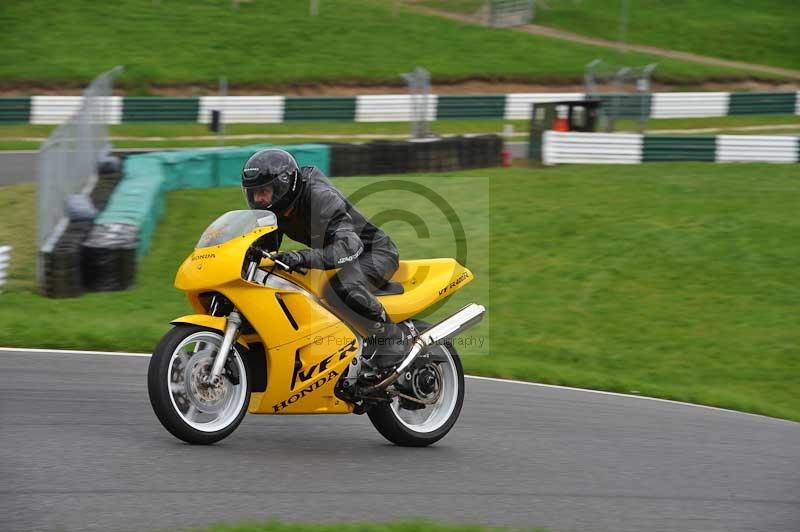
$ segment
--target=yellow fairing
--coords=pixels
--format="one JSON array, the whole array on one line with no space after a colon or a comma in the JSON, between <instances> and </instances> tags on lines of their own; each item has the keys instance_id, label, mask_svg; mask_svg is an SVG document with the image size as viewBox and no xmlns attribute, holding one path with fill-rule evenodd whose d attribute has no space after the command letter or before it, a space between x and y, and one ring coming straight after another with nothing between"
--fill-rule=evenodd
<instances>
[{"instance_id":1,"label":"yellow fairing","mask_svg":"<svg viewBox=\"0 0 800 532\"><path fill-rule=\"evenodd\" d=\"M225 318L212 316L205 314L194 314L180 317L175 319L170 322L172 324L188 324L195 325L209 329L215 330L222 334L225 332L226 320ZM241 336L237 342L247 349L248 345Z\"/></svg>"},{"instance_id":2,"label":"yellow fairing","mask_svg":"<svg viewBox=\"0 0 800 532\"><path fill-rule=\"evenodd\" d=\"M360 339L343 323L321 305L295 287L277 288L249 282L242 278L242 266L246 250L254 240L276 228L266 227L219 245L196 249L182 264L176 276L175 286L186 292L196 312L206 313L200 295L209 292L221 293L231 301L256 331L249 333L245 332L240 340L242 344L261 342L265 350L268 382L266 391L252 393L249 408L251 413L292 414L323 413L350 413L353 407L333 395L334 386L360 348ZM180 317L174 323L189 323L220 331L224 330L225 318L205 314Z\"/></svg>"},{"instance_id":3,"label":"yellow fairing","mask_svg":"<svg viewBox=\"0 0 800 532\"><path fill-rule=\"evenodd\" d=\"M195 249L180 267L175 280L176 288L185 291L193 307L198 314L177 319L175 323L190 323L218 331L224 331L225 318L210 316L201 294L213 292L222 294L232 302L254 330L244 331L240 342L244 345L262 343L266 354L267 382L266 392L252 392L248 411L253 413L276 414L345 413L352 412L352 405L334 397L334 387L360 349L361 337L324 306L320 298L327 280L335 271L312 270L306 275L280 273L280 277L293 281L296 285L286 282L261 284L243 280L242 267L246 251L257 238L275 230L273 226L259 228L250 233L218 245ZM441 300L471 281L472 273L452 259L402 261L393 279L403 285L404 294L380 297L390 317L397 322L407 319Z\"/></svg>"}]
</instances>

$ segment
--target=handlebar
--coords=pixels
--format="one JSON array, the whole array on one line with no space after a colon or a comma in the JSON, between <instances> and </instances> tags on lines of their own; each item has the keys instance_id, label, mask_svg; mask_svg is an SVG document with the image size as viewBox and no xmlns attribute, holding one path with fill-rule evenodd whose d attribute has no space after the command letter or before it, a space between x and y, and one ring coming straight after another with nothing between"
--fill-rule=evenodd
<instances>
[{"instance_id":1,"label":"handlebar","mask_svg":"<svg viewBox=\"0 0 800 532\"><path fill-rule=\"evenodd\" d=\"M300 267L293 269L284 263L274 258L278 255L276 254L272 254L268 251L260 248L254 247L254 249L262 255L262 257L270 259L270 260L284 271L289 272L296 271L302 275L306 275L309 269Z\"/></svg>"}]
</instances>

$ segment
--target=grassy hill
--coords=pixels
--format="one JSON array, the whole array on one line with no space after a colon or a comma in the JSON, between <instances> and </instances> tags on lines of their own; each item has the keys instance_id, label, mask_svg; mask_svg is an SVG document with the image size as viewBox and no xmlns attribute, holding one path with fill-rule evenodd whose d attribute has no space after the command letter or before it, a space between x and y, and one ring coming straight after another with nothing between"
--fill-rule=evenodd
<instances>
[{"instance_id":1,"label":"grassy hill","mask_svg":"<svg viewBox=\"0 0 800 532\"><path fill-rule=\"evenodd\" d=\"M167 0L157 3L146 0L123 0L104 2L28 0L5 3L2 9L3 31L0 37L0 83L7 85L24 82L80 84L118 63L127 66L119 85L146 90L150 84L191 83L215 84L220 75L226 75L232 84L279 84L325 82L400 82L399 74L422 64L440 81L472 78L553 81L580 81L584 64L615 52L504 30L467 25L402 9L396 19L392 14L392 3L385 0L333 0L322 2L318 17L309 17L307 1L254 0L234 7L230 0ZM700 81L706 79L743 79L750 74L730 69L659 59L658 77L666 81ZM631 53L630 62L644 64L657 59Z\"/></svg>"},{"instance_id":2,"label":"grassy hill","mask_svg":"<svg viewBox=\"0 0 800 532\"><path fill-rule=\"evenodd\" d=\"M626 41L730 59L796 69L800 69L800 20L797 0L764 0L757 2L746 0L638 0L629 2L629 18ZM621 0L559 0L542 3L537 8L535 23L581 34L613 40L619 40ZM426 0L419 3L432 7L472 14L484 4L484 0Z\"/></svg>"},{"instance_id":3,"label":"grassy hill","mask_svg":"<svg viewBox=\"0 0 800 532\"><path fill-rule=\"evenodd\" d=\"M800 420L800 395L796 392L800 373L797 270L800 192L799 165L674 163L627 166L564 166L553 168L488 169L459 173L464 176L489 176L489 192L456 178L401 176L431 186L457 210L469 236L467 262L477 279L456 295L463 303L473 298L489 307L488 318L469 335L488 335L491 350L462 349L466 369L475 373L681 399ZM175 271L206 224L221 212L243 206L239 188L181 191L168 194L166 214L154 238L153 248L140 265L136 288L125 292L87 294L78 299L48 300L29 292L34 270L32 249L34 186L0 187L0 205L10 205L10 227L0 226L0 241L15 245L9 292L2 294L0 345L149 351L172 319L189 311L184 296L172 287ZM386 229L397 240L403 258L453 256L452 234L442 216L420 199L383 193L359 204L369 216L385 216L398 206L424 214L430 238L421 237L410 223L391 221ZM349 195L379 178L336 178L336 184Z\"/></svg>"}]
</instances>

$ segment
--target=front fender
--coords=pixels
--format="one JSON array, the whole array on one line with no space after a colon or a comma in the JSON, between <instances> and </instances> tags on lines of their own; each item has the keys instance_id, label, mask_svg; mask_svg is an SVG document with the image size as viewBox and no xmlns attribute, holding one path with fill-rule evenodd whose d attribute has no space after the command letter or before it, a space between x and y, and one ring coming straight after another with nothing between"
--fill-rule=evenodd
<instances>
[{"instance_id":1,"label":"front fender","mask_svg":"<svg viewBox=\"0 0 800 532\"><path fill-rule=\"evenodd\" d=\"M223 317L212 316L205 314L193 314L191 315L187 315L174 319L170 323L174 325L181 324L190 324L217 331L224 335L227 320ZM249 345L239 336L237 343L238 343L249 350Z\"/></svg>"}]
</instances>

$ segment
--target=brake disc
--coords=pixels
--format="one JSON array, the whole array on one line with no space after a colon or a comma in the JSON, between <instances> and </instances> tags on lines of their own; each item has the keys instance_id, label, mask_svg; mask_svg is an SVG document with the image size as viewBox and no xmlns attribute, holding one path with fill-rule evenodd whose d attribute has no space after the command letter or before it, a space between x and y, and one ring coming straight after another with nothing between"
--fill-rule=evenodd
<instances>
[{"instance_id":1,"label":"brake disc","mask_svg":"<svg viewBox=\"0 0 800 532\"><path fill-rule=\"evenodd\" d=\"M220 379L216 385L210 386L205 382L206 378L210 373L214 359L211 355L214 351L208 350L202 350L193 354L187 363L184 372L184 384L189 401L200 411L204 413L216 414L223 410L231 388L226 385L227 379Z\"/></svg>"}]
</instances>

